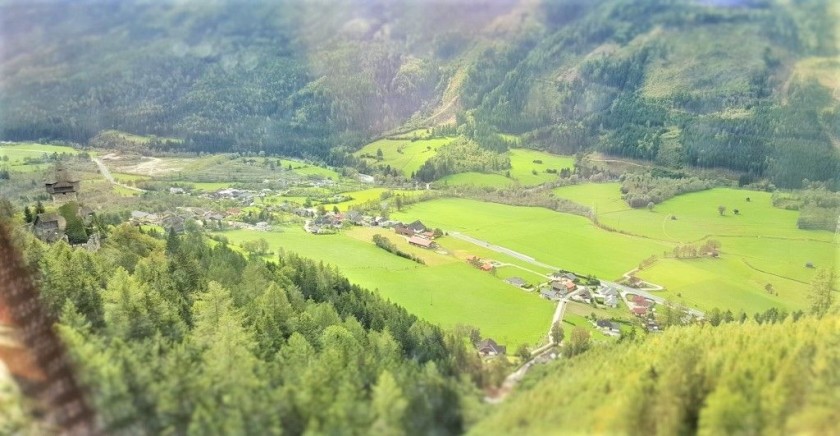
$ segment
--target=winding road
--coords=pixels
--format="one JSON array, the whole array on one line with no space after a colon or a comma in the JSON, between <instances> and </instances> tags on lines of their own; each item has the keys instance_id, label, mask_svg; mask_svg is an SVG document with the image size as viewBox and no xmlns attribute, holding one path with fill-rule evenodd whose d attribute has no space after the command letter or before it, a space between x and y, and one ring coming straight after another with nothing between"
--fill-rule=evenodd
<instances>
[{"instance_id":1,"label":"winding road","mask_svg":"<svg viewBox=\"0 0 840 436\"><path fill-rule=\"evenodd\" d=\"M92 158L98 167L103 177L112 184L121 186L127 189L139 192L146 192L142 189L130 186L117 182L112 175L109 170L105 165L100 158Z\"/></svg>"}]
</instances>

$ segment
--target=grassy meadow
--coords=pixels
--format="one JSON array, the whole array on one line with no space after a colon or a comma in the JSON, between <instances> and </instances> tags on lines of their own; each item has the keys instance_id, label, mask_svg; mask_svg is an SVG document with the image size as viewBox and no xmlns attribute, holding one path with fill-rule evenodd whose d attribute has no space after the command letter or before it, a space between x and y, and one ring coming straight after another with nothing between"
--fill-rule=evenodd
<instances>
[{"instance_id":1,"label":"grassy meadow","mask_svg":"<svg viewBox=\"0 0 840 436\"><path fill-rule=\"evenodd\" d=\"M322 167L295 160L283 159L278 159L284 169L291 167L293 172L303 176L317 176L323 178L327 178L337 180L341 177L337 172L329 168Z\"/></svg>"},{"instance_id":2,"label":"grassy meadow","mask_svg":"<svg viewBox=\"0 0 840 436\"><path fill-rule=\"evenodd\" d=\"M545 172L549 169L559 171L565 168L572 169L574 165L574 157L564 156L523 148L513 148L507 152L511 163L508 177L500 173L489 173L469 172L450 175L442 178L435 182L436 186L444 187L451 186L469 186L498 188L510 186L517 183L524 186L536 186L556 179L559 175Z\"/></svg>"},{"instance_id":3,"label":"grassy meadow","mask_svg":"<svg viewBox=\"0 0 840 436\"><path fill-rule=\"evenodd\" d=\"M551 169L559 171L564 168L572 169L574 166L574 158L569 156L564 156L528 149L522 149L516 148L509 151L509 156L511 163L510 176L521 184L527 186L533 186L542 184L556 179L559 175L555 174L547 173L546 170ZM536 163L533 161L540 161L543 163ZM532 174L535 170L538 174Z\"/></svg>"},{"instance_id":4,"label":"grassy meadow","mask_svg":"<svg viewBox=\"0 0 840 436\"><path fill-rule=\"evenodd\" d=\"M286 228L280 232L264 232L241 230L222 232L233 244L264 238L275 252L282 249L334 265L353 282L377 292L384 297L429 321L449 328L459 323L479 327L483 335L492 337L501 343L514 347L522 343L533 344L541 339L550 322L554 305L536 296L509 285L488 273L477 270L456 256L413 247L390 231L366 228L354 228L335 235L309 235L299 228ZM426 266L401 258L376 247L371 241L373 233L381 233L404 250L416 254L425 260ZM439 242L446 249L452 237L445 237Z\"/></svg>"},{"instance_id":5,"label":"grassy meadow","mask_svg":"<svg viewBox=\"0 0 840 436\"><path fill-rule=\"evenodd\" d=\"M465 172L446 176L435 182L435 186L444 187L471 186L480 187L486 187L499 188L513 185L515 181L500 174L493 174L473 172Z\"/></svg>"},{"instance_id":6,"label":"grassy meadow","mask_svg":"<svg viewBox=\"0 0 840 436\"><path fill-rule=\"evenodd\" d=\"M26 172L43 171L51 166L45 163L35 164L27 164L25 159L41 159L44 155L61 154L78 154L79 151L71 147L32 143L16 143L12 144L0 144L0 163L0 167L6 167L13 172Z\"/></svg>"},{"instance_id":7,"label":"grassy meadow","mask_svg":"<svg viewBox=\"0 0 840 436\"><path fill-rule=\"evenodd\" d=\"M519 207L462 199L440 199L416 204L400 213L392 214L393 218L405 221L420 219L428 226L439 227L447 231L457 231L519 252L533 257L538 261L584 274L595 274L606 279L615 279L636 266L642 260L669 248L668 244L650 239L608 232L597 227L585 218L556 212L539 207Z\"/></svg>"},{"instance_id":8,"label":"grassy meadow","mask_svg":"<svg viewBox=\"0 0 840 436\"><path fill-rule=\"evenodd\" d=\"M655 206L653 210L629 208L621 199L618 183L569 186L556 189L554 195L594 207L602 224L618 230L675 246L713 239L722 242L721 255L718 259L659 259L655 265L637 274L642 278L667 287L663 295L705 309L715 307L741 309L751 312L777 307L793 310L806 308L808 288L816 269L804 267L809 261L817 267L838 267L838 246L831 232L801 230L796 227L797 212L772 207L771 193L722 188L681 195ZM726 206L726 212L721 216L717 206ZM764 288L769 284L773 288L770 293Z\"/></svg>"},{"instance_id":9,"label":"grassy meadow","mask_svg":"<svg viewBox=\"0 0 840 436\"><path fill-rule=\"evenodd\" d=\"M383 160L368 159L369 163L384 166L388 165L400 171L407 177L418 170L428 159L434 156L439 148L452 142L454 138L434 138L414 141L407 139L381 139L371 143L354 153L358 157L363 155L376 156L378 150L382 150Z\"/></svg>"}]
</instances>

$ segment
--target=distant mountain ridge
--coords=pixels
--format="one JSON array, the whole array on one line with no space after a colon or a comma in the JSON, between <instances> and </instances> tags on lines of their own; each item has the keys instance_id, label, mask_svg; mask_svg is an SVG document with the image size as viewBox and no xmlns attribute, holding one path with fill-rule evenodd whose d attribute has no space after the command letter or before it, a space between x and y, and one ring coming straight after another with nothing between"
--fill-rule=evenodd
<instances>
[{"instance_id":1,"label":"distant mountain ridge","mask_svg":"<svg viewBox=\"0 0 840 436\"><path fill-rule=\"evenodd\" d=\"M183 139L168 146L195 151L256 151L314 157L344 164L348 152L393 129L457 123L459 133L490 149L505 149L509 135L518 135L526 146L567 153L593 149L674 167L684 165L726 167L788 187L799 187L803 178L840 183L840 51L837 46L840 7L833 1L716 1L659 0L453 1L331 2L132 2L100 1L28 3L8 0L0 6L0 140L62 139L85 143L105 129Z\"/></svg>"}]
</instances>

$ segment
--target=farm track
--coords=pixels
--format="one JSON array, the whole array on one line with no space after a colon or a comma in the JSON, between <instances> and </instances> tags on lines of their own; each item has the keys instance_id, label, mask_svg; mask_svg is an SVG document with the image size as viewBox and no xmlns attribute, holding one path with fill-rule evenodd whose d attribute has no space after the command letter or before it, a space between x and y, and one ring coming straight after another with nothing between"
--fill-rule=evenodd
<instances>
[{"instance_id":1,"label":"farm track","mask_svg":"<svg viewBox=\"0 0 840 436\"><path fill-rule=\"evenodd\" d=\"M130 186L117 182L112 175L109 170L99 158L93 158L92 160L95 162L104 178L111 184L120 186L124 188L138 192L146 192L142 189Z\"/></svg>"}]
</instances>

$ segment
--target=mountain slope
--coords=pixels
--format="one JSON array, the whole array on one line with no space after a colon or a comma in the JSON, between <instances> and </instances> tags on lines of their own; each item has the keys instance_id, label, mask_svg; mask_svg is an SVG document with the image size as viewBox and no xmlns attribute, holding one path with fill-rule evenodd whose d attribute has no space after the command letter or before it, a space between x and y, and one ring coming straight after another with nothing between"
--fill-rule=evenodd
<instances>
[{"instance_id":1,"label":"mountain slope","mask_svg":"<svg viewBox=\"0 0 840 436\"><path fill-rule=\"evenodd\" d=\"M818 319L808 319L780 324L728 324L715 328L698 326L672 329L638 343L626 343L592 350L574 359L557 362L526 382L524 389L506 400L490 417L471 429L471 434L588 434L595 433L618 434L831 434L837 431L840 384L837 368L840 363L840 316Z\"/></svg>"},{"instance_id":2,"label":"mountain slope","mask_svg":"<svg viewBox=\"0 0 840 436\"><path fill-rule=\"evenodd\" d=\"M345 162L335 148L356 149L370 139L394 129L456 122L463 134L492 150L504 149L511 133L530 146L566 153L592 149L677 166L726 167L788 187L798 187L804 178L836 182L840 167L840 95L837 32L840 8L836 2L767 0L657 0L585 2L580 0L460 1L288 2L35 2L6 1L0 8L2 48L0 61L0 138L9 140L66 139L84 143L104 129L185 139L178 148L196 151L245 150L311 156Z\"/></svg>"}]
</instances>

